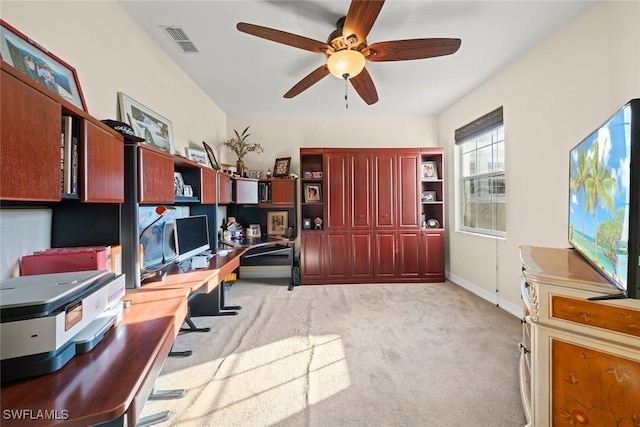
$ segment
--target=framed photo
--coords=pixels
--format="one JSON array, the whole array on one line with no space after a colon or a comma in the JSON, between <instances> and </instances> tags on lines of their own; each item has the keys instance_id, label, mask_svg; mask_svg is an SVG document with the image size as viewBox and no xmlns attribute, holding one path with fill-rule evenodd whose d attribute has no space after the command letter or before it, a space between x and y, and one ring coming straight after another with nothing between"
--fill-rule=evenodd
<instances>
[{"instance_id":1,"label":"framed photo","mask_svg":"<svg viewBox=\"0 0 640 427\"><path fill-rule=\"evenodd\" d=\"M433 202L437 201L436 196L436 192L434 191L423 191L421 195L422 202Z\"/></svg>"},{"instance_id":2,"label":"framed photo","mask_svg":"<svg viewBox=\"0 0 640 427\"><path fill-rule=\"evenodd\" d=\"M291 159L291 157L284 158L278 158L276 159L273 171L273 177L286 177L289 175L289 171Z\"/></svg>"},{"instance_id":3,"label":"framed photo","mask_svg":"<svg viewBox=\"0 0 640 427\"><path fill-rule=\"evenodd\" d=\"M205 142L203 140L203 145L206 153L208 157L209 161L210 164L213 169L220 170L220 166L218 163L212 148Z\"/></svg>"},{"instance_id":4,"label":"framed photo","mask_svg":"<svg viewBox=\"0 0 640 427\"><path fill-rule=\"evenodd\" d=\"M303 218L303 229L310 229L312 228L311 223L311 219L309 218Z\"/></svg>"},{"instance_id":5,"label":"framed photo","mask_svg":"<svg viewBox=\"0 0 640 427\"><path fill-rule=\"evenodd\" d=\"M177 196L185 196L184 192L185 184L182 174L179 172L174 172L174 194Z\"/></svg>"},{"instance_id":6,"label":"framed photo","mask_svg":"<svg viewBox=\"0 0 640 427\"><path fill-rule=\"evenodd\" d=\"M260 237L261 235L261 228L260 224L250 224L249 230L251 230L251 235L254 237Z\"/></svg>"},{"instance_id":7,"label":"framed photo","mask_svg":"<svg viewBox=\"0 0 640 427\"><path fill-rule=\"evenodd\" d=\"M203 150L201 150L189 147L185 147L185 153L188 159L192 160L196 162L205 166L209 166L208 162L207 161L207 153Z\"/></svg>"},{"instance_id":8,"label":"framed photo","mask_svg":"<svg viewBox=\"0 0 640 427\"><path fill-rule=\"evenodd\" d=\"M47 50L2 20L0 20L0 58L32 80L40 84L81 110L87 112L86 105L75 69Z\"/></svg>"},{"instance_id":9,"label":"framed photo","mask_svg":"<svg viewBox=\"0 0 640 427\"><path fill-rule=\"evenodd\" d=\"M303 187L304 193L304 199L305 203L321 202L321 184L317 183L304 183Z\"/></svg>"},{"instance_id":10,"label":"framed photo","mask_svg":"<svg viewBox=\"0 0 640 427\"><path fill-rule=\"evenodd\" d=\"M435 161L425 161L427 162L422 162L421 167L421 180L438 180L438 173L436 163Z\"/></svg>"},{"instance_id":11,"label":"framed photo","mask_svg":"<svg viewBox=\"0 0 640 427\"><path fill-rule=\"evenodd\" d=\"M172 125L170 121L162 116L129 97L123 93L119 91L120 119L121 121L129 123L137 136L145 139L146 144L151 145L173 154L175 153Z\"/></svg>"},{"instance_id":12,"label":"framed photo","mask_svg":"<svg viewBox=\"0 0 640 427\"><path fill-rule=\"evenodd\" d=\"M285 235L286 230L288 226L288 211L267 211L267 235Z\"/></svg>"}]
</instances>

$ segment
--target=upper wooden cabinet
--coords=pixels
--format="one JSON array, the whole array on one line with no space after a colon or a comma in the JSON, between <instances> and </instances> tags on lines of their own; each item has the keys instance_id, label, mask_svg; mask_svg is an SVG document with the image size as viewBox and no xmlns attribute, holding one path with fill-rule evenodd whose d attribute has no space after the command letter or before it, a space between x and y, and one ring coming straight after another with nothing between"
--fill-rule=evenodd
<instances>
[{"instance_id":1,"label":"upper wooden cabinet","mask_svg":"<svg viewBox=\"0 0 640 427\"><path fill-rule=\"evenodd\" d=\"M124 197L123 137L83 111L79 110L24 76L17 70L3 62L0 80L1 93L0 134L0 200L38 201L62 201L62 152L61 148L63 115L72 117L76 125L73 136L77 138L77 192L72 198L78 198L83 202L122 203Z\"/></svg>"},{"instance_id":2,"label":"upper wooden cabinet","mask_svg":"<svg viewBox=\"0 0 640 427\"><path fill-rule=\"evenodd\" d=\"M175 199L174 182L174 165L173 156L145 146L137 146L138 156L138 202L148 204L173 204Z\"/></svg>"},{"instance_id":3,"label":"upper wooden cabinet","mask_svg":"<svg viewBox=\"0 0 640 427\"><path fill-rule=\"evenodd\" d=\"M295 203L295 186L297 181L293 179L274 179L270 180L271 188L271 199L270 203L274 205L288 205L293 206Z\"/></svg>"},{"instance_id":4,"label":"upper wooden cabinet","mask_svg":"<svg viewBox=\"0 0 640 427\"><path fill-rule=\"evenodd\" d=\"M82 153L81 172L82 177L80 185L81 197L83 201L88 202L121 203L124 199L123 189L124 185L124 147L122 139L117 137L85 119L83 142L80 152Z\"/></svg>"},{"instance_id":5,"label":"upper wooden cabinet","mask_svg":"<svg viewBox=\"0 0 640 427\"><path fill-rule=\"evenodd\" d=\"M342 152L330 152L325 154L324 165L324 177L326 194L324 196L325 218L323 226L328 230L346 229L349 224L349 154Z\"/></svg>"},{"instance_id":6,"label":"upper wooden cabinet","mask_svg":"<svg viewBox=\"0 0 640 427\"><path fill-rule=\"evenodd\" d=\"M374 156L374 169L373 173L374 185L374 227L378 229L394 229L396 225L396 194L398 190L397 186L396 167L396 155L393 153L379 153ZM406 191L412 191L415 197L415 189L406 189Z\"/></svg>"}]
</instances>

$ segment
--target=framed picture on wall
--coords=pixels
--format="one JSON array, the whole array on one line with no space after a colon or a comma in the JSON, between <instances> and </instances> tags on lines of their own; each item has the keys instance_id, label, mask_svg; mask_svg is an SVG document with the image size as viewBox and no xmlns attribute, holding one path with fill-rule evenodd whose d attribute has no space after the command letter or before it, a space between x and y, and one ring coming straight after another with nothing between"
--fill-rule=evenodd
<instances>
[{"instance_id":1,"label":"framed picture on wall","mask_svg":"<svg viewBox=\"0 0 640 427\"><path fill-rule=\"evenodd\" d=\"M81 89L76 70L56 56L2 20L0 20L0 58L33 81L41 85L83 111L87 111L86 104Z\"/></svg>"},{"instance_id":2,"label":"framed picture on wall","mask_svg":"<svg viewBox=\"0 0 640 427\"><path fill-rule=\"evenodd\" d=\"M145 143L156 147L172 154L176 152L173 137L172 123L167 119L153 111L121 92L118 93L120 108L120 120L130 124L137 136L145 139Z\"/></svg>"}]
</instances>

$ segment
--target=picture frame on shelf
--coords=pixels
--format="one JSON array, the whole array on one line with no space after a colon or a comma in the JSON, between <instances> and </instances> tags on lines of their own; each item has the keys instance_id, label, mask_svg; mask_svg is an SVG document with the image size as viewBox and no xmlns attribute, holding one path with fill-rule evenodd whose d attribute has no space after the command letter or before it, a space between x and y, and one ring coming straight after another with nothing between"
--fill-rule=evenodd
<instances>
[{"instance_id":1,"label":"picture frame on shelf","mask_svg":"<svg viewBox=\"0 0 640 427\"><path fill-rule=\"evenodd\" d=\"M308 230L312 229L311 220L310 218L303 218L302 222L303 222L302 228Z\"/></svg>"},{"instance_id":2,"label":"picture frame on shelf","mask_svg":"<svg viewBox=\"0 0 640 427\"><path fill-rule=\"evenodd\" d=\"M251 236L254 237L260 237L261 235L261 228L260 224L250 224L249 229L251 232Z\"/></svg>"},{"instance_id":3,"label":"picture frame on shelf","mask_svg":"<svg viewBox=\"0 0 640 427\"><path fill-rule=\"evenodd\" d=\"M435 161L425 161L421 163L421 180L438 180L438 173L437 166Z\"/></svg>"},{"instance_id":4,"label":"picture frame on shelf","mask_svg":"<svg viewBox=\"0 0 640 427\"><path fill-rule=\"evenodd\" d=\"M207 159L207 153L203 150L195 149L197 148L186 147L185 150L186 157L190 160L197 162L197 163L205 166L209 166Z\"/></svg>"},{"instance_id":5,"label":"picture frame on shelf","mask_svg":"<svg viewBox=\"0 0 640 427\"><path fill-rule=\"evenodd\" d=\"M184 192L185 184L184 179L181 173L179 172L174 172L174 194L177 196L185 196Z\"/></svg>"},{"instance_id":6,"label":"picture frame on shelf","mask_svg":"<svg viewBox=\"0 0 640 427\"><path fill-rule=\"evenodd\" d=\"M288 227L288 211L267 211L267 235L272 236L276 236L285 235L286 230Z\"/></svg>"},{"instance_id":7,"label":"picture frame on shelf","mask_svg":"<svg viewBox=\"0 0 640 427\"><path fill-rule=\"evenodd\" d=\"M321 185L318 183L304 183L303 187L304 193L304 203L316 203L321 202L322 198L321 189Z\"/></svg>"},{"instance_id":8,"label":"picture frame on shelf","mask_svg":"<svg viewBox=\"0 0 640 427\"><path fill-rule=\"evenodd\" d=\"M120 120L130 124L136 135L145 139L145 144L153 146L172 154L176 153L173 132L172 124L169 120L140 103L120 91L118 94L120 113Z\"/></svg>"},{"instance_id":9,"label":"picture frame on shelf","mask_svg":"<svg viewBox=\"0 0 640 427\"><path fill-rule=\"evenodd\" d=\"M209 160L209 163L212 168L216 170L220 170L221 168L215 156L215 154L212 148L207 143L203 141L202 143L206 153Z\"/></svg>"},{"instance_id":10,"label":"picture frame on shelf","mask_svg":"<svg viewBox=\"0 0 640 427\"><path fill-rule=\"evenodd\" d=\"M278 178L288 177L290 167L291 157L286 157L284 158L277 158L274 165L273 173L273 177Z\"/></svg>"},{"instance_id":11,"label":"picture frame on shelf","mask_svg":"<svg viewBox=\"0 0 640 427\"><path fill-rule=\"evenodd\" d=\"M0 58L8 64L26 76L31 80L43 86L50 91L84 112L88 112L76 70L67 63L4 21L0 19Z\"/></svg>"},{"instance_id":12,"label":"picture frame on shelf","mask_svg":"<svg viewBox=\"0 0 640 427\"><path fill-rule=\"evenodd\" d=\"M432 202L436 202L437 200L436 195L436 191L423 191L421 195L421 201L427 203Z\"/></svg>"}]
</instances>

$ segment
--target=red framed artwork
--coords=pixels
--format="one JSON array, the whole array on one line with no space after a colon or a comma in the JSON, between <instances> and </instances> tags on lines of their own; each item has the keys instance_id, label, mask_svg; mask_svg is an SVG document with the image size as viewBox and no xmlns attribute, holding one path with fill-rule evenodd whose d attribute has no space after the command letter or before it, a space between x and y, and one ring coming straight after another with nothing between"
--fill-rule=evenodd
<instances>
[{"instance_id":1,"label":"red framed artwork","mask_svg":"<svg viewBox=\"0 0 640 427\"><path fill-rule=\"evenodd\" d=\"M5 62L22 73L30 79L54 93L83 111L88 112L77 74L75 69L46 49L4 21L0 19L0 58Z\"/></svg>"}]
</instances>

